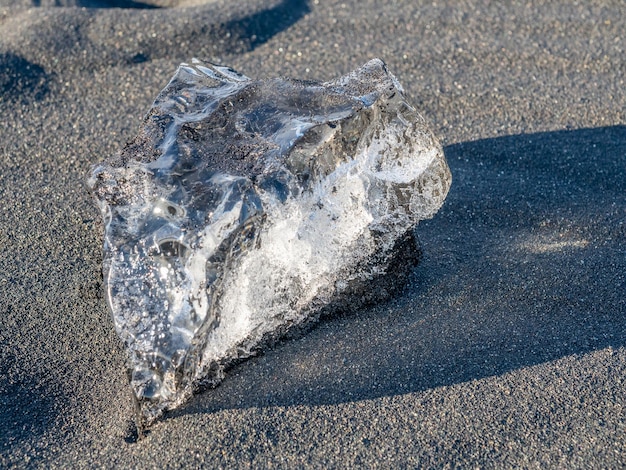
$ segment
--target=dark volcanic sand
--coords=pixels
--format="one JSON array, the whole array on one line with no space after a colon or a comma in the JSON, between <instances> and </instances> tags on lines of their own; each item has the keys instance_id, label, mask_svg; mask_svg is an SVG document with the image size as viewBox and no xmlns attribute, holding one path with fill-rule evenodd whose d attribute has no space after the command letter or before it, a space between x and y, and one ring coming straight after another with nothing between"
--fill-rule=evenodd
<instances>
[{"instance_id":1,"label":"dark volcanic sand","mask_svg":"<svg viewBox=\"0 0 626 470\"><path fill-rule=\"evenodd\" d=\"M623 2L508 2L506 7L448 0L431 3L374 0L241 2L190 0L186 3L76 0L57 7L52 0L0 0L0 270L0 467L245 467L461 467L616 468L626 465L626 85L626 9ZM101 294L101 220L84 184L90 165L119 150L137 131L143 114L179 64L195 56L232 66L251 77L287 76L325 80L344 74L375 56L383 58L442 140L455 181L446 204L436 217L417 228L425 255L402 296L374 308L328 318L302 338L285 342L232 370L221 386L200 396L153 427L146 439L133 444L131 402L124 371L124 353Z\"/></svg>"}]
</instances>

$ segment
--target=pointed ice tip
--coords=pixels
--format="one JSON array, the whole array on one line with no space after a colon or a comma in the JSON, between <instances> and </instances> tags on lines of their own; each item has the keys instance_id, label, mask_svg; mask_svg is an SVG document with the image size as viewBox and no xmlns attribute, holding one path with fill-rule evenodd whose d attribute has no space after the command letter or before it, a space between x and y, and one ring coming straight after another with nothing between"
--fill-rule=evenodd
<instances>
[{"instance_id":1,"label":"pointed ice tip","mask_svg":"<svg viewBox=\"0 0 626 470\"><path fill-rule=\"evenodd\" d=\"M391 80L395 88L404 94L404 89L395 76L389 71L386 63L382 59L378 58L374 58L367 62L362 68L370 68L377 71L381 74L387 75Z\"/></svg>"},{"instance_id":2,"label":"pointed ice tip","mask_svg":"<svg viewBox=\"0 0 626 470\"><path fill-rule=\"evenodd\" d=\"M381 68L386 71L387 69L386 64L382 59L378 58L373 58L366 63L361 67L364 67Z\"/></svg>"},{"instance_id":3,"label":"pointed ice tip","mask_svg":"<svg viewBox=\"0 0 626 470\"><path fill-rule=\"evenodd\" d=\"M413 232L419 221L432 216L443 203L452 180L441 146L418 113L406 102L399 84L381 59L374 59L336 81L321 83L285 79L251 80L232 69L195 60L181 65L165 89L158 95L140 133L121 153L94 167L90 183L105 221L104 267L107 299L114 318L114 324L129 353L130 381L138 411L138 430L185 402L199 384L220 382L225 367L252 354L260 345L330 310L356 308L392 295L408 276L419 258Z\"/></svg>"},{"instance_id":4,"label":"pointed ice tip","mask_svg":"<svg viewBox=\"0 0 626 470\"><path fill-rule=\"evenodd\" d=\"M389 96L396 92L404 93L404 90L394 75L389 72L384 61L378 58L374 58L355 70L335 80L323 84L330 87L341 94L346 94L360 100L366 106L370 106L381 96Z\"/></svg>"}]
</instances>

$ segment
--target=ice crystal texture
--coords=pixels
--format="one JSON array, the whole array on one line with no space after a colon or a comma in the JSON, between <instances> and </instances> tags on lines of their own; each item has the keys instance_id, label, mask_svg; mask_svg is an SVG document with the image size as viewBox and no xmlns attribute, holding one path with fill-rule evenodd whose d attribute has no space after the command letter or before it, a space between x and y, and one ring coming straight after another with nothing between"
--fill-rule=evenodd
<instances>
[{"instance_id":1,"label":"ice crystal texture","mask_svg":"<svg viewBox=\"0 0 626 470\"><path fill-rule=\"evenodd\" d=\"M375 59L342 78L324 83L286 79L253 80L228 68L197 61L181 65L167 87L158 95L137 137L128 143L119 154L94 167L89 183L105 220L104 271L107 298L117 331L128 349L130 382L137 401L141 421L147 424L185 401L199 385L217 383L223 376L224 367L253 353L261 344L332 309L358 306L389 294L416 262L418 253L412 232L419 220L431 217L443 202L452 180L441 147L418 113L404 99L402 87L381 60Z\"/></svg>"}]
</instances>

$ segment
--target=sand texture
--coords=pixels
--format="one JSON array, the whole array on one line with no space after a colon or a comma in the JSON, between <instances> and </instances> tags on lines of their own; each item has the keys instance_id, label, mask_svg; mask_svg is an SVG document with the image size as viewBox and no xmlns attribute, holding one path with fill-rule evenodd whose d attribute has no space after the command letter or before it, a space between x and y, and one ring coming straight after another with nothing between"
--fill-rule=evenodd
<instances>
[{"instance_id":1,"label":"sand texture","mask_svg":"<svg viewBox=\"0 0 626 470\"><path fill-rule=\"evenodd\" d=\"M0 0L0 467L5 468L411 468L619 468L626 465L626 11L624 2L490 2L355 0L320 1L150 0ZM285 76L325 80L343 75L376 56L385 60L443 143L454 181L443 210L417 228L424 255L402 295L378 306L326 318L304 336L284 342L231 370L225 381L154 426L146 438L136 443L123 347L116 335L102 293L102 222L85 183L91 165L116 152L137 132L143 115L181 62L196 57L230 66L251 77Z\"/></svg>"}]
</instances>

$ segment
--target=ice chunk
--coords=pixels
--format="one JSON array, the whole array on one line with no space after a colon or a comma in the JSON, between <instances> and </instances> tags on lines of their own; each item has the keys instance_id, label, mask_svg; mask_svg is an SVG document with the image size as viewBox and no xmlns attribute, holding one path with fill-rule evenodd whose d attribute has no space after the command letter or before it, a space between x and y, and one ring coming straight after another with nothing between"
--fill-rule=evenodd
<instances>
[{"instance_id":1,"label":"ice chunk","mask_svg":"<svg viewBox=\"0 0 626 470\"><path fill-rule=\"evenodd\" d=\"M94 167L89 183L105 220L104 271L107 298L117 331L129 351L130 382L138 404L140 423L149 424L167 410L181 405L199 385L218 383L226 366L253 353L263 343L332 309L358 305L388 295L415 263L418 253L412 232L419 220L432 216L443 203L452 180L441 147L418 113L405 101L402 88L381 60L375 59L340 79L324 83L286 79L253 80L228 68L197 61L181 65L167 87L158 95L138 135L119 154Z\"/></svg>"}]
</instances>

